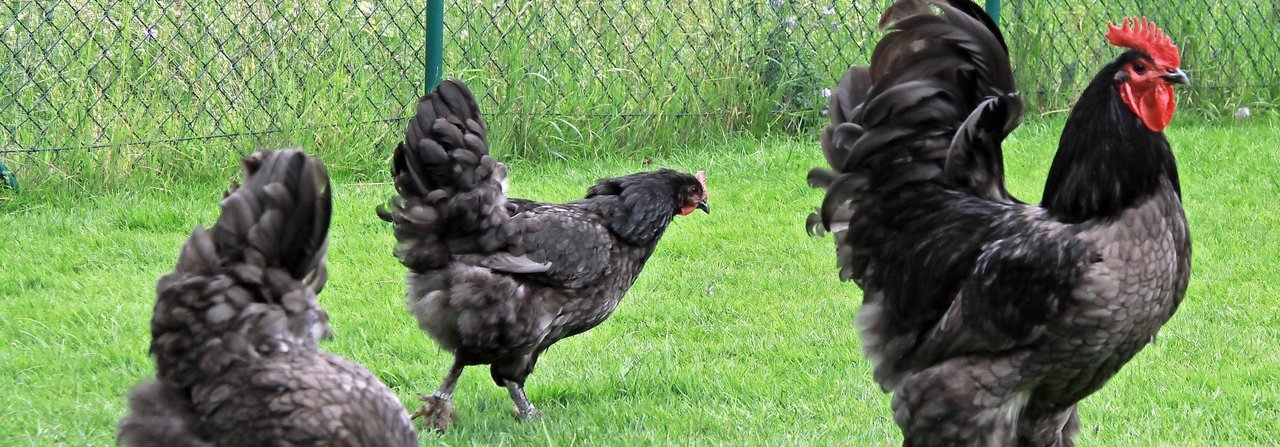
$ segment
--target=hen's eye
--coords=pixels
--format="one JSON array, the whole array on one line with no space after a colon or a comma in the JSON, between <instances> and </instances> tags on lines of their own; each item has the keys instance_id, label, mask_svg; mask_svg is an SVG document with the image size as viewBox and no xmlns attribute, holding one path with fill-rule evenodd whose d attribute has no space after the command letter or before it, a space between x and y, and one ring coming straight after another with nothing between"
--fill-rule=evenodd
<instances>
[{"instance_id":1,"label":"hen's eye","mask_svg":"<svg viewBox=\"0 0 1280 447\"><path fill-rule=\"evenodd\" d=\"M1146 69L1146 67L1142 64L1138 63L1133 65L1133 69L1135 73L1140 75L1145 73Z\"/></svg>"}]
</instances>

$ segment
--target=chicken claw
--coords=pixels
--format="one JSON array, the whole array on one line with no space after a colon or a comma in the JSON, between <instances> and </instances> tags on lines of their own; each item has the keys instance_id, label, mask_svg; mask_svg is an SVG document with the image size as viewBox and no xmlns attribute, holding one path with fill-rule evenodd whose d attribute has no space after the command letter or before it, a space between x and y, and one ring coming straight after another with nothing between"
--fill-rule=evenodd
<instances>
[{"instance_id":1,"label":"chicken claw","mask_svg":"<svg viewBox=\"0 0 1280 447\"><path fill-rule=\"evenodd\" d=\"M424 424L438 432L442 433L447 429L449 425L458 423L458 418L452 401L449 396L436 393L429 396L419 394L419 399L424 404L410 415L410 419L416 419L422 416Z\"/></svg>"}]
</instances>

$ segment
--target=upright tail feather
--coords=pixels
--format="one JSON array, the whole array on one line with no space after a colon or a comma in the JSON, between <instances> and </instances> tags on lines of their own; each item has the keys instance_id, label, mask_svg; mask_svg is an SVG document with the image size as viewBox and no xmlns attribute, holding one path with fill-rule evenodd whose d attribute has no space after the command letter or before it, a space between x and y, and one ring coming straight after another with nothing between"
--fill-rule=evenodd
<instances>
[{"instance_id":1,"label":"upright tail feather","mask_svg":"<svg viewBox=\"0 0 1280 447\"><path fill-rule=\"evenodd\" d=\"M509 217L503 187L507 168L489 156L486 128L473 95L459 80L446 80L433 92L420 100L415 115L407 126L405 140L398 145L393 158L392 173L398 195L390 200L390 209L380 207L377 212L381 218L395 224L398 243L396 254L407 267L414 271L425 271L444 267L451 253L493 252L507 240L501 228Z\"/></svg>"},{"instance_id":2,"label":"upright tail feather","mask_svg":"<svg viewBox=\"0 0 1280 447\"><path fill-rule=\"evenodd\" d=\"M194 385L222 375L233 366L254 362L264 353L313 345L315 339L327 334L326 316L316 303L315 294L324 284L326 274L324 264L331 210L330 180L322 163L295 148L251 155L243 160L245 175L243 186L233 186L221 203L221 215L210 231L197 226L181 250L176 267L157 282L157 298L151 322L152 332L151 352L156 358L158 381L141 384L131 392L129 413L119 422L117 437L123 445L211 445L199 429L190 396Z\"/></svg>"},{"instance_id":3,"label":"upright tail feather","mask_svg":"<svg viewBox=\"0 0 1280 447\"><path fill-rule=\"evenodd\" d=\"M1014 93L1013 76L1004 44L999 32L981 10L967 0L899 0L886 11L880 22L891 30L877 45L869 67L853 67L846 74L833 97L830 109L832 123L823 133L823 148L831 168L839 172L867 171L881 173L873 177L879 184L894 183L894 177L919 170L918 164L932 164L940 168L945 160L955 131L985 97ZM934 176L941 170L927 169ZM900 163L908 157L913 163Z\"/></svg>"},{"instance_id":4,"label":"upright tail feather","mask_svg":"<svg viewBox=\"0 0 1280 447\"><path fill-rule=\"evenodd\" d=\"M809 175L809 185L827 190L820 211L808 218L810 233L836 232L843 278L858 278L866 257L839 233L859 223L860 208L872 198L926 182L1000 201L1015 201L1005 192L999 141L1020 122L1022 104L1017 95L1006 46L997 27L978 6L967 0L897 0L883 15L879 24L889 30L874 49L869 67L850 67L832 96L829 112L832 122L822 133L821 143L829 168L814 168Z\"/></svg>"},{"instance_id":5,"label":"upright tail feather","mask_svg":"<svg viewBox=\"0 0 1280 447\"><path fill-rule=\"evenodd\" d=\"M308 343L328 334L327 317L316 303L315 294L324 285L326 274L324 263L332 204L327 172L321 162L297 149L287 149L267 153L259 152L244 159L244 185L233 187L222 201L222 213L211 231L197 227L181 251L175 270L161 278L157 285L157 300L152 320L152 352L156 357L159 377L184 386L247 358L248 351L284 343Z\"/></svg>"},{"instance_id":6,"label":"upright tail feather","mask_svg":"<svg viewBox=\"0 0 1280 447\"><path fill-rule=\"evenodd\" d=\"M221 203L222 213L212 230L216 248L224 263L252 265L262 268L281 267L296 279L307 279L317 294L322 287L325 276L324 258L331 215L332 202L327 171L319 159L308 156L299 149L285 149L280 151L255 153L242 161L245 174L244 185L231 190Z\"/></svg>"}]
</instances>

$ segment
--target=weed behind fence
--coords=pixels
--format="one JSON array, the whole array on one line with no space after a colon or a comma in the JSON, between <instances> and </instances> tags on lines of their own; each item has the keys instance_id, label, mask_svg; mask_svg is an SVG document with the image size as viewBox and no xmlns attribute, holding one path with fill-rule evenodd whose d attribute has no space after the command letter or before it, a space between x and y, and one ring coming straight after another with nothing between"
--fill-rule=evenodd
<instances>
[{"instance_id":1,"label":"weed behind fence","mask_svg":"<svg viewBox=\"0 0 1280 447\"><path fill-rule=\"evenodd\" d=\"M61 178L89 187L139 176L167 179L230 174L236 157L255 148L300 144L324 156L338 175L376 176L423 86L425 21L422 3L379 0L348 2L217 0L148 0L18 1L0 4L0 162L25 179ZM464 78L477 91L493 131L494 147L506 157L642 156L695 144L732 132L808 132L824 120L821 110L836 79L848 65L865 63L879 34L874 25L887 2L767 0L651 1L602 0L593 2L453 0L446 4L445 76ZM1006 2L1002 22L1022 89L1039 114L1067 109L1096 69L1119 52L1101 38L1107 22L1144 14L1165 28L1182 50L1183 65L1194 83L1180 94L1183 109L1232 110L1237 106L1270 107L1280 96L1280 4L1272 0L1175 0L1171 1L1031 0Z\"/></svg>"}]
</instances>

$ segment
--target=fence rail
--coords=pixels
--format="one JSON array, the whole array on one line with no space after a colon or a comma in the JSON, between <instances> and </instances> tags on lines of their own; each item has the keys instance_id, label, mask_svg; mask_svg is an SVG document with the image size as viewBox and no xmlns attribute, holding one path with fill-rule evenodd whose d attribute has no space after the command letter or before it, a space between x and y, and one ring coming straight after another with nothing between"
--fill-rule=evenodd
<instances>
[{"instance_id":1,"label":"fence rail","mask_svg":"<svg viewBox=\"0 0 1280 447\"><path fill-rule=\"evenodd\" d=\"M169 148L203 145L234 147L286 144L315 129L358 134L343 143L370 145L394 133L423 87L425 20L423 3L380 0L345 2L226 0L16 0L0 6L0 161L27 173L62 169L60 152L145 146L128 157L155 157ZM675 128L692 124L723 130L790 124L794 128L819 120L827 89L849 64L866 62L878 34L873 26L886 2L780 0L624 1L567 2L552 0L448 0L445 21L445 75L463 78L476 87L496 133L524 146L541 147L609 139L607 126ZM1101 39L1105 24L1127 15L1147 15L1166 29L1183 51L1183 64L1195 84L1179 99L1194 106L1210 108L1276 104L1280 92L1280 2L1274 0L1006 0L1001 18L1020 84L1039 111L1067 108L1095 69L1117 53Z\"/></svg>"}]
</instances>

